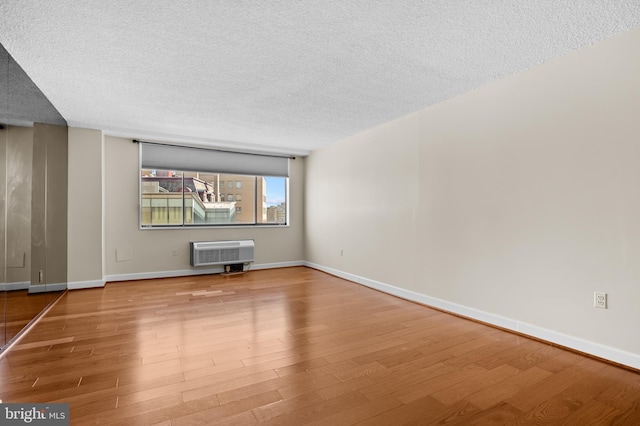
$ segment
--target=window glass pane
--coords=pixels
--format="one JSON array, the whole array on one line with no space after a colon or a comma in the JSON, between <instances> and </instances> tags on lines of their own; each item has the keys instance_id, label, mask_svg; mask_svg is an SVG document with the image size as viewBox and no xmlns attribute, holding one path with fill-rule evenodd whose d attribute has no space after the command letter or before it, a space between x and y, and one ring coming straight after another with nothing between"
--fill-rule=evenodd
<instances>
[{"instance_id":1,"label":"window glass pane","mask_svg":"<svg viewBox=\"0 0 640 426\"><path fill-rule=\"evenodd\" d=\"M141 202L141 209L142 207L141 216L141 221L142 225L151 225L151 200L148 198L144 198L144 193Z\"/></svg>"},{"instance_id":2,"label":"window glass pane","mask_svg":"<svg viewBox=\"0 0 640 426\"><path fill-rule=\"evenodd\" d=\"M142 226L224 225L287 224L286 198L288 178L221 174L181 171L141 169L141 208L140 217ZM235 193L222 193L231 187Z\"/></svg>"},{"instance_id":3,"label":"window glass pane","mask_svg":"<svg viewBox=\"0 0 640 426\"><path fill-rule=\"evenodd\" d=\"M152 196L155 197L151 199L151 212L152 216L151 220L152 224L157 225L164 225L168 224L168 215L167 200L164 196L158 197Z\"/></svg>"},{"instance_id":4,"label":"window glass pane","mask_svg":"<svg viewBox=\"0 0 640 426\"><path fill-rule=\"evenodd\" d=\"M255 176L236 175L224 174L219 174L220 184L220 190L237 188L239 182L240 188L235 190L237 193L227 193L220 197L220 202L225 202L233 208L232 223L241 224L256 224L254 212L255 212L253 200L255 199ZM222 183L226 181L226 188Z\"/></svg>"},{"instance_id":5,"label":"window glass pane","mask_svg":"<svg viewBox=\"0 0 640 426\"><path fill-rule=\"evenodd\" d=\"M179 193L177 197L172 194L172 198L168 198L168 222L173 225L178 224L182 225L183 215L183 208L182 210L183 202L182 198Z\"/></svg>"},{"instance_id":6,"label":"window glass pane","mask_svg":"<svg viewBox=\"0 0 640 426\"><path fill-rule=\"evenodd\" d=\"M183 213L182 204L183 190L191 191L184 187L182 172L169 170L161 170L141 169L141 208L142 206L141 219L142 225L182 225L183 221Z\"/></svg>"},{"instance_id":7,"label":"window glass pane","mask_svg":"<svg viewBox=\"0 0 640 426\"><path fill-rule=\"evenodd\" d=\"M268 223L287 224L287 178L277 177L258 177L258 184L260 196L258 199L260 203L258 221L260 223Z\"/></svg>"}]
</instances>

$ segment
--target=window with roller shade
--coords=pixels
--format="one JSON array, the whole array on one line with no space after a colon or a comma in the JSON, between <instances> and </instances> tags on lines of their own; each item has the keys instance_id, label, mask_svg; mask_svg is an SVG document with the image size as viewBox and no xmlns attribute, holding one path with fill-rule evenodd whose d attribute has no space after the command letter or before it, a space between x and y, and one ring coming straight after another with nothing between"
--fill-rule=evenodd
<instances>
[{"instance_id":1,"label":"window with roller shade","mask_svg":"<svg viewBox=\"0 0 640 426\"><path fill-rule=\"evenodd\" d=\"M140 201L140 227L145 228L212 226L241 226L286 225L288 221L287 197L288 193L289 158L283 157L228 152L141 142Z\"/></svg>"}]
</instances>

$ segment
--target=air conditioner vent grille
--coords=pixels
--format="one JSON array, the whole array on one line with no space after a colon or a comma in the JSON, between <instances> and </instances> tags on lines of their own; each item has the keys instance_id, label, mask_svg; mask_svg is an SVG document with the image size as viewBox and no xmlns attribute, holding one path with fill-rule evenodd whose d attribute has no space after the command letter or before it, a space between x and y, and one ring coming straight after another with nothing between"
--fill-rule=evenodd
<instances>
[{"instance_id":1,"label":"air conditioner vent grille","mask_svg":"<svg viewBox=\"0 0 640 426\"><path fill-rule=\"evenodd\" d=\"M196 252L198 264L213 264L237 261L240 260L240 250L237 248L230 248L226 249L211 249L198 251Z\"/></svg>"},{"instance_id":2,"label":"air conditioner vent grille","mask_svg":"<svg viewBox=\"0 0 640 426\"><path fill-rule=\"evenodd\" d=\"M200 266L218 265L253 262L254 260L254 249L255 245L253 240L240 240L238 241L219 241L197 242L191 242L190 259L191 257L191 265L195 267Z\"/></svg>"}]
</instances>

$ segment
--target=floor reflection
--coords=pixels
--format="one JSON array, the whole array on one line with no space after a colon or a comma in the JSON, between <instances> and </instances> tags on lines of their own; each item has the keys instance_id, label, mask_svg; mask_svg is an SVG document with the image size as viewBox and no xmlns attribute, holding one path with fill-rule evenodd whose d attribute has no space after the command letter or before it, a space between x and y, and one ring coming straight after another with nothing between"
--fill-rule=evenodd
<instances>
[{"instance_id":1,"label":"floor reflection","mask_svg":"<svg viewBox=\"0 0 640 426\"><path fill-rule=\"evenodd\" d=\"M6 292L6 307L5 311L6 317L6 340L7 342L14 337L50 303L63 292L51 292L35 293L29 294L27 289L23 290L15 290Z\"/></svg>"}]
</instances>

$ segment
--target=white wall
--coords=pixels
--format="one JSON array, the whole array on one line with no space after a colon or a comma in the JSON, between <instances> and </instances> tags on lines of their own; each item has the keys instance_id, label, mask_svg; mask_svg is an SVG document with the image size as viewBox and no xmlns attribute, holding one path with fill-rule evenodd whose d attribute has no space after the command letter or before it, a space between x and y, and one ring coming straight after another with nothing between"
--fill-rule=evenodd
<instances>
[{"instance_id":1,"label":"white wall","mask_svg":"<svg viewBox=\"0 0 640 426\"><path fill-rule=\"evenodd\" d=\"M205 228L197 229L139 230L139 162L138 145L127 139L105 136L105 272L107 280L131 279L144 277L177 275L194 272L189 263L189 241L251 239L255 240L255 267L282 266L301 263L304 259L303 230L303 209L304 159L291 160L290 195L290 227ZM177 255L172 255L175 248ZM116 255L120 251L119 260Z\"/></svg>"},{"instance_id":2,"label":"white wall","mask_svg":"<svg viewBox=\"0 0 640 426\"><path fill-rule=\"evenodd\" d=\"M419 203L419 164L418 149L419 121L413 115L353 137L348 140L314 152L307 160L305 192L306 196L305 213L306 220L305 237L307 260L358 275L372 278L393 285L404 286L415 281L418 243L416 232Z\"/></svg>"},{"instance_id":3,"label":"white wall","mask_svg":"<svg viewBox=\"0 0 640 426\"><path fill-rule=\"evenodd\" d=\"M103 283L103 196L103 136L101 131L97 130L74 128L69 128L68 143L68 154L69 158L68 171L68 244L67 271L69 288L95 285Z\"/></svg>"},{"instance_id":4,"label":"white wall","mask_svg":"<svg viewBox=\"0 0 640 426\"><path fill-rule=\"evenodd\" d=\"M347 139L317 151L307 158L305 240L308 261L314 266L407 297L489 321L640 368L640 341L635 330L640 322L640 122L640 30L635 30ZM609 293L609 310L592 308L594 289Z\"/></svg>"}]
</instances>

